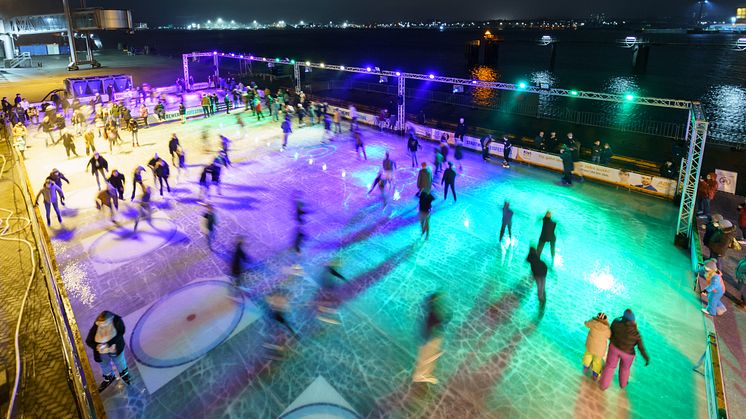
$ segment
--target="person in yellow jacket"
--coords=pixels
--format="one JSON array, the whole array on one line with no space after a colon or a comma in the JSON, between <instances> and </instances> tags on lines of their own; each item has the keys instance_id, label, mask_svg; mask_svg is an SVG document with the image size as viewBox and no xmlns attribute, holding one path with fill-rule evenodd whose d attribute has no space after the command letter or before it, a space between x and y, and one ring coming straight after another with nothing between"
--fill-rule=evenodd
<instances>
[{"instance_id":1,"label":"person in yellow jacket","mask_svg":"<svg viewBox=\"0 0 746 419\"><path fill-rule=\"evenodd\" d=\"M584 323L589 330L586 340L586 350L582 358L583 367L583 371L585 375L591 374L594 381L598 381L603 367L604 359L606 355L608 341L611 336L611 331L607 317L604 313L598 313L596 317L589 320Z\"/></svg>"}]
</instances>

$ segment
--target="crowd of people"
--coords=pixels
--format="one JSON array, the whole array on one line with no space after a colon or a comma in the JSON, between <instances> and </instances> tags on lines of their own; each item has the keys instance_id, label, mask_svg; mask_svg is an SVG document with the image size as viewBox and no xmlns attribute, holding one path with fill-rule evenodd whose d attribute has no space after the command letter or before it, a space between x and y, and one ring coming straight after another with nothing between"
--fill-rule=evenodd
<instances>
[{"instance_id":1,"label":"crowd of people","mask_svg":"<svg viewBox=\"0 0 746 419\"><path fill-rule=\"evenodd\" d=\"M150 112L145 102L103 102L98 94L88 105L63 98L41 106L42 121L37 123L45 135L45 146L63 143L68 158L80 157L74 144L80 137L84 142L86 156L90 156L85 167L96 180L98 188L94 201L97 209L107 208L114 223L120 200L125 200L126 176L116 168L109 171L110 163L96 148L96 137L108 140L110 157L125 144L119 133L121 129L131 133L131 147L139 147L140 121L147 129ZM224 91L222 101L217 93L203 94L200 99L203 118L209 118L219 113L221 103L227 115L233 110L240 110L235 123L243 127L242 116L250 115L262 120L265 108L271 121L277 121L282 135L281 150L286 149L293 130L293 118L298 127L322 125L325 133L323 140L336 141L350 139L360 159L368 160L355 106L349 106L349 138L342 136L342 109L307 99L303 91L262 89L253 83L244 85L231 79L219 82ZM609 325L606 314L600 313L584 324L589 330L582 362L584 371L600 382L602 390L608 388L618 366L619 384L623 389L627 384L636 349L649 362L633 312L629 309ZM455 205L457 201L456 182L463 167L464 141L469 129L462 117L454 132L453 142L446 133L434 149L433 169L419 159L418 152L423 148L414 130L409 130L406 148L413 167L420 167L416 184L421 238L429 239L435 187L441 185L445 202L450 191ZM161 196L170 192L171 166L186 173L186 151L174 133L167 143L171 164L155 153L149 162L133 167L129 200L134 202L138 185L141 192L133 230L135 234L142 219L151 223L151 195L155 187ZM101 364L104 378L99 390L106 389L115 379L113 366L128 385L131 381L123 354L125 326L118 315L104 310L99 316L85 341L94 350L94 359ZM434 372L448 318L440 291L425 297L424 343L420 350L412 378L416 382L437 383ZM213 249L219 223L218 212L210 199L212 190L221 195L221 173L231 167L231 139L221 135L221 148L201 170L199 179L201 203L208 247ZM722 276L718 271L717 258L728 251L717 243L734 244L727 221L713 216L714 221L705 243L711 250L711 259L704 264L700 273L707 279L708 315L722 314ZM546 304L546 278L550 267L542 259L543 248L548 244L552 264L555 257L557 223L548 210L542 219L538 245L530 247L526 259L536 284L541 316ZM573 176L583 178L574 165L580 160L580 142L569 132L562 141L552 132L546 140L542 131L534 142L539 149L559 153L563 163L563 183L572 184ZM334 305L340 303L335 291L338 281L347 281L340 272L340 262L336 260L326 266L316 307L321 320L333 323ZM53 168L36 197L43 200L47 225L51 225L51 210L62 221L59 205L66 206L62 182L71 183L59 170ZM34 113L19 95L9 111L16 119L12 134L19 153L23 158ZM385 208L395 188L397 164L388 150L368 194L378 186ZM269 317L295 337L296 333L284 313L289 310L287 295L278 290L267 295ZM243 287L241 278L251 258L244 248L243 238L239 237L234 246L230 274L239 293ZM300 196L294 196L295 238L293 248L300 254L306 237L304 230L306 209ZM499 241L513 237L513 208L507 200L503 205ZM613 155L610 145L596 140L591 151L591 162L607 165ZM499 140L503 146L502 167L510 169L512 142L506 134ZM496 140L488 135L481 139L483 161L491 160L489 145ZM153 112L159 120L165 120L165 99L158 99ZM390 114L382 113L378 120L380 129L390 128ZM668 177L675 176L673 166L667 161L660 173ZM746 232L746 207L745 203L741 210L740 227ZM182 123L188 118L183 100L178 108ZM143 173L152 174L153 186L145 185ZM282 352L282 346L272 343L273 351ZM66 125L68 113L72 127ZM703 214L710 206L703 204ZM181 81L182 90L188 85Z\"/></svg>"}]
</instances>

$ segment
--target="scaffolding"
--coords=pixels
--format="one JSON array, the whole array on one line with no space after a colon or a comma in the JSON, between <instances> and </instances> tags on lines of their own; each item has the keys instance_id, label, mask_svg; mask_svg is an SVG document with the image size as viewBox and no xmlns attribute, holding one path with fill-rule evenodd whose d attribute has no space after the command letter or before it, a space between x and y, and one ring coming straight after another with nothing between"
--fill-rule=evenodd
<instances>
[{"instance_id":1,"label":"scaffolding","mask_svg":"<svg viewBox=\"0 0 746 419\"><path fill-rule=\"evenodd\" d=\"M302 63L292 59L270 58L245 54L225 53L214 51L183 54L184 72L184 79L189 80L188 58L214 56L217 75L218 58L227 58L253 62L262 62L275 65L293 65L294 84L297 91L302 90L300 66L324 70L366 74L382 77L391 77L397 80L397 130L403 133L406 125L406 79L476 87L481 88L574 98L580 99L632 104L689 111L686 139L689 145L688 155L682 161L678 187L681 191L681 200L675 240L676 243L688 243L686 239L691 238L699 175L707 136L708 124L700 103L687 100L651 97L637 97L630 95L542 87L523 83L516 84L452 77L385 70L369 67L355 67L306 61Z\"/></svg>"}]
</instances>

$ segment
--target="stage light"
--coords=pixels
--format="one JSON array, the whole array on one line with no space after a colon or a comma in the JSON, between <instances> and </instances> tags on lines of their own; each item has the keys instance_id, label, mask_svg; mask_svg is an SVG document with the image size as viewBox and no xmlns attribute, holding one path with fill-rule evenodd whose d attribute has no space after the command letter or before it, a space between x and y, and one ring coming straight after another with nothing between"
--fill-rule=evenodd
<instances>
[{"instance_id":1,"label":"stage light","mask_svg":"<svg viewBox=\"0 0 746 419\"><path fill-rule=\"evenodd\" d=\"M281 61L280 58L275 58L275 62L280 62Z\"/></svg>"},{"instance_id":2,"label":"stage light","mask_svg":"<svg viewBox=\"0 0 746 419\"><path fill-rule=\"evenodd\" d=\"M324 63L320 63L320 67L323 68L325 68L325 64Z\"/></svg>"},{"instance_id":3,"label":"stage light","mask_svg":"<svg viewBox=\"0 0 746 419\"><path fill-rule=\"evenodd\" d=\"M311 64L311 62L309 61L305 61L305 65L308 66L312 65Z\"/></svg>"},{"instance_id":4,"label":"stage light","mask_svg":"<svg viewBox=\"0 0 746 419\"><path fill-rule=\"evenodd\" d=\"M627 101L631 101L635 100L635 96L632 94L627 94L626 93L625 98Z\"/></svg>"},{"instance_id":5,"label":"stage light","mask_svg":"<svg viewBox=\"0 0 746 419\"><path fill-rule=\"evenodd\" d=\"M570 95L575 96L579 95L578 94L578 91L576 90L571 90L570 93Z\"/></svg>"},{"instance_id":6,"label":"stage light","mask_svg":"<svg viewBox=\"0 0 746 419\"><path fill-rule=\"evenodd\" d=\"M295 63L296 65L296 62L293 58L292 60L291 58L290 63L294 65Z\"/></svg>"},{"instance_id":7,"label":"stage light","mask_svg":"<svg viewBox=\"0 0 746 419\"><path fill-rule=\"evenodd\" d=\"M397 77L402 75L401 74L401 73L397 71L395 74Z\"/></svg>"},{"instance_id":8,"label":"stage light","mask_svg":"<svg viewBox=\"0 0 746 419\"><path fill-rule=\"evenodd\" d=\"M435 78L434 74L429 74L429 79L431 79L431 80Z\"/></svg>"},{"instance_id":9,"label":"stage light","mask_svg":"<svg viewBox=\"0 0 746 419\"><path fill-rule=\"evenodd\" d=\"M518 86L520 89L525 89L527 86L526 82L520 82L519 81Z\"/></svg>"},{"instance_id":10,"label":"stage light","mask_svg":"<svg viewBox=\"0 0 746 419\"><path fill-rule=\"evenodd\" d=\"M243 55L239 55L239 58L243 59L245 57Z\"/></svg>"},{"instance_id":11,"label":"stage light","mask_svg":"<svg viewBox=\"0 0 746 419\"><path fill-rule=\"evenodd\" d=\"M345 66L340 66L340 70L344 71L345 70Z\"/></svg>"},{"instance_id":12,"label":"stage light","mask_svg":"<svg viewBox=\"0 0 746 419\"><path fill-rule=\"evenodd\" d=\"M252 56L251 54L249 57L250 60L253 60L254 58L253 54Z\"/></svg>"},{"instance_id":13,"label":"stage light","mask_svg":"<svg viewBox=\"0 0 746 419\"><path fill-rule=\"evenodd\" d=\"M478 82L476 80L472 80L471 84L472 83L473 84L477 84Z\"/></svg>"},{"instance_id":14,"label":"stage light","mask_svg":"<svg viewBox=\"0 0 746 419\"><path fill-rule=\"evenodd\" d=\"M366 71L369 72L373 71L372 70L371 67L366 67Z\"/></svg>"},{"instance_id":15,"label":"stage light","mask_svg":"<svg viewBox=\"0 0 746 419\"><path fill-rule=\"evenodd\" d=\"M217 55L217 51L213 51L213 55Z\"/></svg>"}]
</instances>

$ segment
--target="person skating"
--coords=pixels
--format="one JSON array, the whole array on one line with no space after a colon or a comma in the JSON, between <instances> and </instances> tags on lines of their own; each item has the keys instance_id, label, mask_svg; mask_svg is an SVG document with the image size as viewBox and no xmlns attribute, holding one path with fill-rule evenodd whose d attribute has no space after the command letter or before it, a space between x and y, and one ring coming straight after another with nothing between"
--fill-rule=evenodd
<instances>
[{"instance_id":1,"label":"person skating","mask_svg":"<svg viewBox=\"0 0 746 419\"><path fill-rule=\"evenodd\" d=\"M572 174L574 165L573 160L572 153L570 149L563 144L560 150L560 157L562 161L563 169L563 175L561 181L563 185L572 185Z\"/></svg>"},{"instance_id":2,"label":"person skating","mask_svg":"<svg viewBox=\"0 0 746 419\"><path fill-rule=\"evenodd\" d=\"M333 115L333 120L335 129L335 133L339 134L342 132L341 123L341 112L339 108L335 108L332 115Z\"/></svg>"},{"instance_id":3,"label":"person skating","mask_svg":"<svg viewBox=\"0 0 746 419\"><path fill-rule=\"evenodd\" d=\"M702 309L703 313L709 316L718 316L724 314L727 310L721 300L725 293L725 285L722 273L718 268L716 259L708 259L697 269L697 274L705 279L709 283L701 293L702 297L707 297L707 307Z\"/></svg>"},{"instance_id":4,"label":"person skating","mask_svg":"<svg viewBox=\"0 0 746 419\"><path fill-rule=\"evenodd\" d=\"M631 367L635 357L635 346L645 360L645 366L649 365L649 357L644 347L642 338L638 330L635 320L635 316L630 309L626 309L622 317L616 319L612 322L611 329L611 334L606 363L601 374L600 388L605 391L609 386L613 378L617 365L619 365L619 383L622 390L627 386Z\"/></svg>"},{"instance_id":5,"label":"person skating","mask_svg":"<svg viewBox=\"0 0 746 419\"><path fill-rule=\"evenodd\" d=\"M545 215L542 219L542 227L537 249L539 256L541 256L544 246L548 242L550 245L550 250L552 261L554 261L555 253L555 249L556 237L555 232L557 224L551 217L551 212L547 211Z\"/></svg>"},{"instance_id":6,"label":"person skating","mask_svg":"<svg viewBox=\"0 0 746 419\"><path fill-rule=\"evenodd\" d=\"M15 144L23 143L23 150L25 151L26 140L28 137L28 130L23 123L19 122L13 126L12 133L13 138ZM23 153L21 151L22 157L23 157ZM19 153L21 150L19 147Z\"/></svg>"},{"instance_id":7,"label":"person skating","mask_svg":"<svg viewBox=\"0 0 746 419\"><path fill-rule=\"evenodd\" d=\"M185 124L187 119L186 116L186 108L183 102L179 104L178 112L180 116L181 122L183 124ZM146 126L147 128L147 123Z\"/></svg>"},{"instance_id":8,"label":"person skating","mask_svg":"<svg viewBox=\"0 0 746 419\"><path fill-rule=\"evenodd\" d=\"M147 222L152 224L152 209L151 204L152 190L150 186L148 186L143 189L143 193L139 204L137 216L136 216L133 230L136 234L139 223L142 218L145 218Z\"/></svg>"},{"instance_id":9,"label":"person skating","mask_svg":"<svg viewBox=\"0 0 746 419\"><path fill-rule=\"evenodd\" d=\"M70 184L70 182L66 177L65 175L61 173L58 169L54 168L53 168L47 178L52 180L61 190L62 188L62 183L63 179L67 184ZM64 198L62 198L60 203L64 206L65 206Z\"/></svg>"},{"instance_id":10,"label":"person skating","mask_svg":"<svg viewBox=\"0 0 746 419\"><path fill-rule=\"evenodd\" d=\"M432 173L425 162L421 163L421 168L418 173L417 184L418 191L415 195L419 197L422 193L427 193L429 194L432 188L432 183L433 177Z\"/></svg>"},{"instance_id":11,"label":"person skating","mask_svg":"<svg viewBox=\"0 0 746 419\"><path fill-rule=\"evenodd\" d=\"M108 172L108 163L98 152L94 151L93 156L89 160L86 166L86 171L89 166L91 167L91 173L96 179L98 190L101 190L99 175L106 182L106 175Z\"/></svg>"},{"instance_id":12,"label":"person skating","mask_svg":"<svg viewBox=\"0 0 746 419\"><path fill-rule=\"evenodd\" d=\"M300 194L296 193L293 197L294 214L296 229L295 234L294 245L294 249L296 253L300 254L303 241L304 241L306 236L304 230L305 221L305 217L308 213L303 202L300 197Z\"/></svg>"},{"instance_id":13,"label":"person skating","mask_svg":"<svg viewBox=\"0 0 746 419\"><path fill-rule=\"evenodd\" d=\"M486 135L488 136L483 137L480 141L482 149L482 157L484 162L485 162L489 161L490 157L489 148L490 143L493 141L491 134Z\"/></svg>"},{"instance_id":14,"label":"person skating","mask_svg":"<svg viewBox=\"0 0 746 419\"><path fill-rule=\"evenodd\" d=\"M508 136L504 134L503 139L503 161L502 168L510 168L511 157L512 149L512 143Z\"/></svg>"},{"instance_id":15,"label":"person skating","mask_svg":"<svg viewBox=\"0 0 746 419\"><path fill-rule=\"evenodd\" d=\"M611 336L611 331L606 314L602 312L583 324L589 329L586 339L585 346L585 352L582 359L583 369L584 376L591 374L593 381L598 381L600 377L607 350L608 341Z\"/></svg>"},{"instance_id":16,"label":"person skating","mask_svg":"<svg viewBox=\"0 0 746 419\"><path fill-rule=\"evenodd\" d=\"M138 130L139 132L139 126L135 119L131 118L130 120L129 118L128 128L131 133L132 139L132 145L133 147L137 146L138 147L140 146L139 141Z\"/></svg>"},{"instance_id":17,"label":"person skating","mask_svg":"<svg viewBox=\"0 0 746 419\"><path fill-rule=\"evenodd\" d=\"M412 163L412 168L417 167L418 164L417 151L422 148L413 130L411 130L409 134L409 140L408 138L407 148L410 154Z\"/></svg>"},{"instance_id":18,"label":"person skating","mask_svg":"<svg viewBox=\"0 0 746 419\"><path fill-rule=\"evenodd\" d=\"M38 206L39 197L42 196L45 210L47 225L51 227L50 211L52 206L57 216L58 222L62 224L62 219L58 203L60 199L64 201L65 198L61 188L51 179L47 178L42 188L38 193L34 201L34 205Z\"/></svg>"},{"instance_id":19,"label":"person skating","mask_svg":"<svg viewBox=\"0 0 746 419\"><path fill-rule=\"evenodd\" d=\"M125 325L121 317L109 311L103 311L97 317L94 324L90 329L86 339L86 344L93 350L94 356L94 360L100 365L104 379L97 390L101 392L111 385L116 378L113 366L115 367L121 379L129 386L131 381L124 353L125 343Z\"/></svg>"},{"instance_id":20,"label":"person skating","mask_svg":"<svg viewBox=\"0 0 746 419\"><path fill-rule=\"evenodd\" d=\"M341 261L339 257L335 257L326 263L321 275L319 282L320 289L316 298L316 303L317 319L324 322L332 324L341 324L341 320L337 319L335 305L339 302L335 292L338 285L338 280L345 282L348 280L339 272Z\"/></svg>"},{"instance_id":21,"label":"person skating","mask_svg":"<svg viewBox=\"0 0 746 419\"><path fill-rule=\"evenodd\" d=\"M542 314L546 303L546 294L545 287L548 268L545 262L541 260L540 254L535 247L531 246L526 260L530 265L532 276L537 286L537 295L541 312Z\"/></svg>"},{"instance_id":22,"label":"person skating","mask_svg":"<svg viewBox=\"0 0 746 419\"><path fill-rule=\"evenodd\" d=\"M454 137L455 139L459 139L463 141L464 137L467 133L467 126L466 126L464 118L460 118L457 126L454 133Z\"/></svg>"},{"instance_id":23,"label":"person skating","mask_svg":"<svg viewBox=\"0 0 746 419\"><path fill-rule=\"evenodd\" d=\"M225 107L226 113L226 114L230 114L231 104L230 96L227 94L226 94L223 99Z\"/></svg>"},{"instance_id":24,"label":"person skating","mask_svg":"<svg viewBox=\"0 0 746 419\"><path fill-rule=\"evenodd\" d=\"M514 212L510 207L509 201L508 203L507 199L504 203L502 211L502 220L499 237L499 241L502 242L506 230L507 228L509 238L512 239L512 221Z\"/></svg>"},{"instance_id":25,"label":"person skating","mask_svg":"<svg viewBox=\"0 0 746 419\"><path fill-rule=\"evenodd\" d=\"M419 218L421 229L421 236L424 235L426 240L429 238L430 222L430 218L432 206L432 203L435 199L433 195L429 192L422 192L419 197Z\"/></svg>"},{"instance_id":26,"label":"person skating","mask_svg":"<svg viewBox=\"0 0 746 419\"><path fill-rule=\"evenodd\" d=\"M65 129L62 135L62 140L68 159L71 157L71 153L75 155L75 157L79 157L76 151L73 134Z\"/></svg>"},{"instance_id":27,"label":"person skating","mask_svg":"<svg viewBox=\"0 0 746 419\"><path fill-rule=\"evenodd\" d=\"M204 222L205 224L206 236L208 244L208 248L213 251L213 244L215 239L217 219L217 216L214 210L214 206L209 203L205 204L206 209L202 217L206 220Z\"/></svg>"},{"instance_id":28,"label":"person skating","mask_svg":"<svg viewBox=\"0 0 746 419\"><path fill-rule=\"evenodd\" d=\"M144 194L145 188L143 181L142 174L145 170L143 166L138 166L134 169L133 176L133 182L132 180L133 187L131 197L131 201L134 201L137 185L139 185Z\"/></svg>"},{"instance_id":29,"label":"person skating","mask_svg":"<svg viewBox=\"0 0 746 419\"><path fill-rule=\"evenodd\" d=\"M154 157L149 160L147 165L151 172L154 185L156 188L158 186L157 181L157 177L155 171L157 162L161 159L158 154L159 153L154 153Z\"/></svg>"},{"instance_id":30,"label":"person skating","mask_svg":"<svg viewBox=\"0 0 746 419\"><path fill-rule=\"evenodd\" d=\"M448 316L446 315L442 300L442 294L438 291L427 296L425 300L425 317L423 331L423 336L425 343L419 348L412 380L414 382L421 382L433 384L438 384L438 380L434 374L436 362L443 352L441 350L445 325L448 321Z\"/></svg>"},{"instance_id":31,"label":"person skating","mask_svg":"<svg viewBox=\"0 0 746 419\"><path fill-rule=\"evenodd\" d=\"M241 276L244 271L244 265L251 260L243 248L244 238L240 235L236 242L231 261L231 272L232 284L236 287L241 287L242 285Z\"/></svg>"},{"instance_id":32,"label":"person skating","mask_svg":"<svg viewBox=\"0 0 746 419\"><path fill-rule=\"evenodd\" d=\"M211 104L210 103L210 99L207 95L203 95L201 99L201 104L203 112L203 117L206 118L210 116L210 108Z\"/></svg>"},{"instance_id":33,"label":"person skating","mask_svg":"<svg viewBox=\"0 0 746 419\"><path fill-rule=\"evenodd\" d=\"M163 196L163 183L166 183L167 190L170 194L170 186L168 182L168 179L170 175L169 165L163 159L159 159L156 163L155 168L155 174L160 184L160 196Z\"/></svg>"},{"instance_id":34,"label":"person skating","mask_svg":"<svg viewBox=\"0 0 746 419\"><path fill-rule=\"evenodd\" d=\"M439 149L440 148L435 148L434 151L434 170L433 177L436 178L440 172L441 169L443 164L443 156Z\"/></svg>"},{"instance_id":35,"label":"person skating","mask_svg":"<svg viewBox=\"0 0 746 419\"><path fill-rule=\"evenodd\" d=\"M14 145L21 157L21 159L25 160L25 151L27 147L25 137L21 136L17 136L19 137L15 137Z\"/></svg>"},{"instance_id":36,"label":"person skating","mask_svg":"<svg viewBox=\"0 0 746 419\"><path fill-rule=\"evenodd\" d=\"M89 129L88 128L83 135L85 143L86 150L86 154L87 156L92 152L96 152L95 143L94 144L95 135L93 131Z\"/></svg>"},{"instance_id":37,"label":"person skating","mask_svg":"<svg viewBox=\"0 0 746 419\"><path fill-rule=\"evenodd\" d=\"M365 160L367 160L367 156L364 142L363 141L362 134L360 129L355 129L353 132L355 143L355 150L359 159L361 153Z\"/></svg>"},{"instance_id":38,"label":"person skating","mask_svg":"<svg viewBox=\"0 0 746 419\"><path fill-rule=\"evenodd\" d=\"M281 128L283 132L283 143L281 149L284 150L288 147L287 146L289 136L292 132L292 127L290 118L288 114L286 114L285 118L281 125Z\"/></svg>"},{"instance_id":39,"label":"person skating","mask_svg":"<svg viewBox=\"0 0 746 419\"><path fill-rule=\"evenodd\" d=\"M441 181L441 185L445 185L444 188L444 202L447 198L448 190L450 186L452 193L454 202L456 202L457 198L455 190L456 171L453 168L453 162L448 162L448 167L443 173Z\"/></svg>"},{"instance_id":40,"label":"person skating","mask_svg":"<svg viewBox=\"0 0 746 419\"><path fill-rule=\"evenodd\" d=\"M441 138L439 147L439 151L443 158L443 162L447 162L448 160L449 148L448 141L449 137L448 134L443 134L442 138Z\"/></svg>"},{"instance_id":41,"label":"person skating","mask_svg":"<svg viewBox=\"0 0 746 419\"><path fill-rule=\"evenodd\" d=\"M112 184L106 183L104 189L99 191L96 196L95 202L97 210L102 210L104 206L110 208L110 218L112 222L117 223L115 219L115 210L118 210L118 195L116 190Z\"/></svg>"},{"instance_id":42,"label":"person skating","mask_svg":"<svg viewBox=\"0 0 746 419\"><path fill-rule=\"evenodd\" d=\"M181 177L182 171L186 173L188 172L188 168L186 164L185 156L185 152L181 146L179 146L176 151L177 161L176 167L177 169L177 182L179 182Z\"/></svg>"},{"instance_id":43,"label":"person skating","mask_svg":"<svg viewBox=\"0 0 746 419\"><path fill-rule=\"evenodd\" d=\"M125 176L116 169L113 169L110 176L107 181L115 188L118 194L118 199L124 200Z\"/></svg>"},{"instance_id":44,"label":"person skating","mask_svg":"<svg viewBox=\"0 0 746 419\"><path fill-rule=\"evenodd\" d=\"M211 178L211 182L215 187L217 191L218 195L222 196L221 179L221 174L222 170L219 159L215 159L211 165L209 171ZM209 194L209 188L208 190L208 196Z\"/></svg>"},{"instance_id":45,"label":"person skating","mask_svg":"<svg viewBox=\"0 0 746 419\"><path fill-rule=\"evenodd\" d=\"M168 146L169 152L172 158L172 163L175 167L177 164L177 157L176 153L177 149L180 145L180 143L179 139L176 134L177 133L172 133L172 135L168 143Z\"/></svg>"},{"instance_id":46,"label":"person skating","mask_svg":"<svg viewBox=\"0 0 746 419\"><path fill-rule=\"evenodd\" d=\"M463 170L461 161L463 158L463 140L459 139L455 139L455 148L454 157L455 159L458 163L458 170L461 171Z\"/></svg>"},{"instance_id":47,"label":"person skating","mask_svg":"<svg viewBox=\"0 0 746 419\"><path fill-rule=\"evenodd\" d=\"M385 152L385 157L382 163L382 167L383 171L382 174L382 178L385 182L389 184L388 186L393 187L394 176L394 172L396 169L396 162L390 158L390 155L388 151Z\"/></svg>"}]
</instances>

